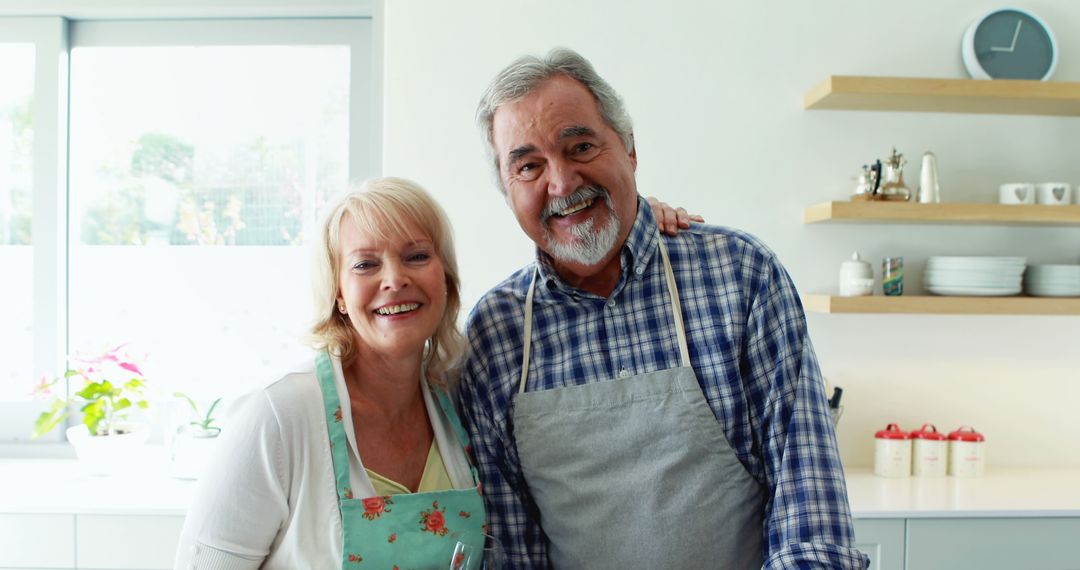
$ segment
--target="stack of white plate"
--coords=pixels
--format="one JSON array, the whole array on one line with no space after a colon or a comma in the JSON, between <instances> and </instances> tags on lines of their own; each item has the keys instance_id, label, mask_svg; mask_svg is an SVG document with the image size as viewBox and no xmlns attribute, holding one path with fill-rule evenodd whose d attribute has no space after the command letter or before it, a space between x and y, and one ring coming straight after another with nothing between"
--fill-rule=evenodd
<instances>
[{"instance_id":1,"label":"stack of white plate","mask_svg":"<svg viewBox=\"0 0 1080 570\"><path fill-rule=\"evenodd\" d=\"M1026 259L1022 257L968 257L956 256L954 257L930 257L924 277L927 290L932 293L940 295L971 296L1001 296L1016 295L1021 292Z\"/></svg>"},{"instance_id":2,"label":"stack of white plate","mask_svg":"<svg viewBox=\"0 0 1080 570\"><path fill-rule=\"evenodd\" d=\"M1080 296L1080 265L1034 265L1029 267L1024 277L1024 288L1027 293L1034 296L1069 297L1074 296Z\"/></svg>"}]
</instances>

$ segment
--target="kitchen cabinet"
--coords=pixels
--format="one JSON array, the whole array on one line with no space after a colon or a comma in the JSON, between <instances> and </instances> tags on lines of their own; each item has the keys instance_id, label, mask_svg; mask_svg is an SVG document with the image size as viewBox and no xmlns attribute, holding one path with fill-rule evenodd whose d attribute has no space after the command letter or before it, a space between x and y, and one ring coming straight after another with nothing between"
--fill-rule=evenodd
<instances>
[{"instance_id":1,"label":"kitchen cabinet","mask_svg":"<svg viewBox=\"0 0 1080 570\"><path fill-rule=\"evenodd\" d=\"M928 79L920 78L831 76L805 94L804 108L814 110L858 110L1080 116L1080 83L1004 80ZM923 204L908 202L834 202L811 205L804 210L804 223L996 224L1003 225L1080 225L1080 206L973 204ZM807 311L832 313L1055 315L1080 315L1080 298L910 296L886 297L845 297L817 294L802 297Z\"/></svg>"},{"instance_id":2,"label":"kitchen cabinet","mask_svg":"<svg viewBox=\"0 0 1080 570\"><path fill-rule=\"evenodd\" d=\"M171 570L184 518L183 516L97 515L79 514L0 514L0 569L28 569L33 568L122 570L126 569L157 570Z\"/></svg>"},{"instance_id":3,"label":"kitchen cabinet","mask_svg":"<svg viewBox=\"0 0 1080 570\"><path fill-rule=\"evenodd\" d=\"M856 543L856 548L870 557L870 570L904 570L905 526L904 519L855 519L853 523Z\"/></svg>"},{"instance_id":4,"label":"kitchen cabinet","mask_svg":"<svg viewBox=\"0 0 1080 570\"><path fill-rule=\"evenodd\" d=\"M73 515L61 514L0 514L0 568L75 568L75 523Z\"/></svg>"},{"instance_id":5,"label":"kitchen cabinet","mask_svg":"<svg viewBox=\"0 0 1080 570\"><path fill-rule=\"evenodd\" d=\"M856 544L873 559L871 568L924 570L965 568L996 569L1038 568L1043 569L1080 568L1080 551L1074 547L1080 531L1080 467L997 467L989 468L984 478L933 477L884 478L876 476L870 468L847 468L845 475L853 519Z\"/></svg>"},{"instance_id":6,"label":"kitchen cabinet","mask_svg":"<svg viewBox=\"0 0 1080 570\"><path fill-rule=\"evenodd\" d=\"M0 485L0 569L46 568L51 569L165 570L172 568L185 514L194 489L193 482L169 478L163 449L147 446L146 463L122 475L95 476L85 473L77 461L66 459L0 459L4 485Z\"/></svg>"},{"instance_id":7,"label":"kitchen cabinet","mask_svg":"<svg viewBox=\"0 0 1080 570\"><path fill-rule=\"evenodd\" d=\"M1012 570L1018 568L1037 568L1047 570L1073 570L1080 567L1080 552L1075 549L1076 537L1080 536L1080 517L1017 518L994 517L990 518L949 518L855 519L854 524L857 547L871 558L870 570L950 570L958 568L978 568L982 570Z\"/></svg>"}]
</instances>

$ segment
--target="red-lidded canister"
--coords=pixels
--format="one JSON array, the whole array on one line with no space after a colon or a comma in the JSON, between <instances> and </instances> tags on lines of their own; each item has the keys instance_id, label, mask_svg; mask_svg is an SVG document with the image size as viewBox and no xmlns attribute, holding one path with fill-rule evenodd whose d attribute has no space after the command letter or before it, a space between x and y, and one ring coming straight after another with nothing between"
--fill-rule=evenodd
<instances>
[{"instance_id":1,"label":"red-lidded canister","mask_svg":"<svg viewBox=\"0 0 1080 570\"><path fill-rule=\"evenodd\" d=\"M982 477L985 472L985 437L970 426L962 426L948 435L949 449L949 474L958 477Z\"/></svg>"},{"instance_id":2,"label":"red-lidded canister","mask_svg":"<svg viewBox=\"0 0 1080 570\"><path fill-rule=\"evenodd\" d=\"M946 475L947 461L947 443L946 436L938 431L934 425L927 423L919 429L910 433L913 446L912 471L915 476L941 477Z\"/></svg>"},{"instance_id":3,"label":"red-lidded canister","mask_svg":"<svg viewBox=\"0 0 1080 570\"><path fill-rule=\"evenodd\" d=\"M874 471L876 475L884 477L908 477L911 472L911 441L908 433L900 429L896 423L889 423L884 430L877 431L875 435L875 456Z\"/></svg>"}]
</instances>

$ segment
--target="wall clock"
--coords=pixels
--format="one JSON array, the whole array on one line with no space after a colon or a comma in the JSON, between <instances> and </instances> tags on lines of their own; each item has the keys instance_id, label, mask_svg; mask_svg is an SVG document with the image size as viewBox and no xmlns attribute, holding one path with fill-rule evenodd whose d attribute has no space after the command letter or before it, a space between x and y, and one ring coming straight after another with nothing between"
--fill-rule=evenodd
<instances>
[{"instance_id":1,"label":"wall clock","mask_svg":"<svg viewBox=\"0 0 1080 570\"><path fill-rule=\"evenodd\" d=\"M1002 8L990 12L973 22L964 34L962 45L963 62L968 73L974 79L1013 79L1048 80L1057 66L1058 52L1056 40L1050 28L1042 19L1028 11L1016 8Z\"/></svg>"}]
</instances>

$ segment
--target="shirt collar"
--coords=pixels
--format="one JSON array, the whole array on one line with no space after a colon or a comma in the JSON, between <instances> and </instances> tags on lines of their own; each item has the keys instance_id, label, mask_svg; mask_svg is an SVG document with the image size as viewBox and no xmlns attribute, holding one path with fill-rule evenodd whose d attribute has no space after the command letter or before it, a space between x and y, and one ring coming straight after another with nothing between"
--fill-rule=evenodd
<instances>
[{"instance_id":1,"label":"shirt collar","mask_svg":"<svg viewBox=\"0 0 1080 570\"><path fill-rule=\"evenodd\" d=\"M658 227L650 205L644 198L638 196L637 216L620 252L622 277L614 292L620 290L628 275L634 273L643 274L658 248ZM549 287L556 287L566 292L577 294L593 295L569 286L557 273L549 254L536 247L537 267L540 275L539 282Z\"/></svg>"}]
</instances>

